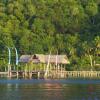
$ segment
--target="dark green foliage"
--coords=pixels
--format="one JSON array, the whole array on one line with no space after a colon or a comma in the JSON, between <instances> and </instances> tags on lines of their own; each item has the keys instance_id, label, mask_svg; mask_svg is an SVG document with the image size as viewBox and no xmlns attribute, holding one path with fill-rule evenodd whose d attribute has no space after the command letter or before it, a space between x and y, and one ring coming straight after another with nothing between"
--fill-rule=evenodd
<instances>
[{"instance_id":1,"label":"dark green foliage","mask_svg":"<svg viewBox=\"0 0 100 100\"><path fill-rule=\"evenodd\" d=\"M0 0L0 53L2 53L2 47L7 46L12 47L16 47L18 50L20 55L23 54L27 54L42 53L47 54L51 52L51 53L56 54L64 54L68 55L68 57L71 63L68 67L67 69L70 70L87 70L91 69L91 62L90 57L92 57L92 64L94 61L100 63L99 58L100 60L100 4L99 0ZM8 50L4 49L6 53L7 51ZM5 61L1 61L0 63L3 62Z\"/></svg>"}]
</instances>

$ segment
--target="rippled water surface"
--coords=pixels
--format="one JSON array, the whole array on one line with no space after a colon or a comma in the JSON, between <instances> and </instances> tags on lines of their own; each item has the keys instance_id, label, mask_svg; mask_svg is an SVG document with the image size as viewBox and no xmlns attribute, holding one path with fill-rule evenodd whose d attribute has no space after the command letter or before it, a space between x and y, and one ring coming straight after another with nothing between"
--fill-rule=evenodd
<instances>
[{"instance_id":1,"label":"rippled water surface","mask_svg":"<svg viewBox=\"0 0 100 100\"><path fill-rule=\"evenodd\" d=\"M100 100L100 80L0 80L0 100Z\"/></svg>"}]
</instances>

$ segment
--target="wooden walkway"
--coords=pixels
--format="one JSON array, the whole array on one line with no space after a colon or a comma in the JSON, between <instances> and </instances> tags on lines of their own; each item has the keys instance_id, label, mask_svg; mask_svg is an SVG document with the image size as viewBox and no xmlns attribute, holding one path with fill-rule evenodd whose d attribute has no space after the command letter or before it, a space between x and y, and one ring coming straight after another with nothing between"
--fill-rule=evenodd
<instances>
[{"instance_id":1,"label":"wooden walkway","mask_svg":"<svg viewBox=\"0 0 100 100\"><path fill-rule=\"evenodd\" d=\"M81 77L86 78L90 77L95 78L100 78L100 71L67 71L65 72L67 77Z\"/></svg>"},{"instance_id":2,"label":"wooden walkway","mask_svg":"<svg viewBox=\"0 0 100 100\"><path fill-rule=\"evenodd\" d=\"M59 78L57 79L64 78L100 78L100 71L49 71L46 78L50 78L52 79ZM45 78L44 73L45 75L45 71L12 71L8 72L0 72L0 76L2 77L6 76L4 77L11 77L9 78L14 77L20 78L18 77L27 78L31 78L29 79L34 78Z\"/></svg>"}]
</instances>

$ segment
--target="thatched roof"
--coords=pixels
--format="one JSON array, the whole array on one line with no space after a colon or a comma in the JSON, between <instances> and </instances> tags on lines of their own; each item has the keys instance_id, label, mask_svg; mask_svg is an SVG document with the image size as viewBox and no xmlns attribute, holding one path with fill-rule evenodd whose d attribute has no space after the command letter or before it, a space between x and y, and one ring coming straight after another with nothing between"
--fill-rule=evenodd
<instances>
[{"instance_id":1,"label":"thatched roof","mask_svg":"<svg viewBox=\"0 0 100 100\"><path fill-rule=\"evenodd\" d=\"M30 58L31 60L31 55L22 55L19 60L19 62L24 62L25 63L29 62Z\"/></svg>"},{"instance_id":2,"label":"thatched roof","mask_svg":"<svg viewBox=\"0 0 100 100\"><path fill-rule=\"evenodd\" d=\"M34 63L48 63L49 55L37 54L33 55L22 55L19 60L19 62L27 63L31 61ZM66 55L50 55L50 63L54 63L63 64L69 64L69 63L68 59Z\"/></svg>"}]
</instances>

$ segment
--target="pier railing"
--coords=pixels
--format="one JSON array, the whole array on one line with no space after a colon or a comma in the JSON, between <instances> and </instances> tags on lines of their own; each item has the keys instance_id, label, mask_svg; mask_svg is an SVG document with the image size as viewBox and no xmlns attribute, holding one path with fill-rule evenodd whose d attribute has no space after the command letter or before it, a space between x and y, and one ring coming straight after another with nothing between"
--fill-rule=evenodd
<instances>
[{"instance_id":1,"label":"pier railing","mask_svg":"<svg viewBox=\"0 0 100 100\"><path fill-rule=\"evenodd\" d=\"M65 72L67 77L85 77L83 78L88 77L98 77L99 79L100 75L100 71L67 71Z\"/></svg>"},{"instance_id":2,"label":"pier railing","mask_svg":"<svg viewBox=\"0 0 100 100\"><path fill-rule=\"evenodd\" d=\"M48 71L47 78L60 78L58 79L63 78L100 78L100 71L58 71L60 70L56 71L50 70L52 71ZM15 75L18 79L18 77L22 77L25 78L26 76L30 78L32 78L35 74L37 77L38 78L42 78L40 77L45 78L45 71L38 71L40 70L36 71L32 70L34 71L25 71L27 72L23 71L10 71L9 73L7 72L0 72L0 76L13 77L14 76L15 78Z\"/></svg>"}]
</instances>

